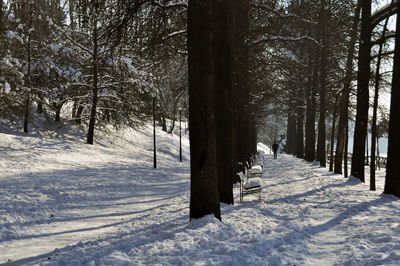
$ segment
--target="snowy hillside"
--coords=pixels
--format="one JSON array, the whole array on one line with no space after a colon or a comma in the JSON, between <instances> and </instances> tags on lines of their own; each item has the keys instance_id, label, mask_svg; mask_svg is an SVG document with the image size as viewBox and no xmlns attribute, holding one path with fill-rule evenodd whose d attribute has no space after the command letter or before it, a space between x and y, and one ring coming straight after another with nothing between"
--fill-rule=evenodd
<instances>
[{"instance_id":1,"label":"snowy hillside","mask_svg":"<svg viewBox=\"0 0 400 266\"><path fill-rule=\"evenodd\" d=\"M152 128L146 128L137 132L127 130L103 137L93 146L69 139L34 137L0 133L0 264L15 265L372 265L397 265L400 260L400 201L392 196L381 195L384 172L379 172L378 183L379 192L370 192L367 184L362 184L355 180L332 174L316 165L280 153L276 161L265 146L259 146L265 149L262 202L258 202L254 196L246 196L243 203L239 202L238 187L235 185L235 206L221 205L222 223L210 216L189 223L190 174L189 169L188 138L183 139L184 163L179 163L179 138L157 130L158 153L158 169L152 169Z\"/></svg>"}]
</instances>

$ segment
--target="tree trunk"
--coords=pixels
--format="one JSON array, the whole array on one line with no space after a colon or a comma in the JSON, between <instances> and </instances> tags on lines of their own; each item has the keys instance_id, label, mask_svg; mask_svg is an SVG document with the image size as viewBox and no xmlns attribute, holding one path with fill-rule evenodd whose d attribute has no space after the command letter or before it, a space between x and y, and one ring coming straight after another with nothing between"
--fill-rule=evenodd
<instances>
[{"instance_id":1,"label":"tree trunk","mask_svg":"<svg viewBox=\"0 0 400 266\"><path fill-rule=\"evenodd\" d=\"M42 114L43 112L43 96L41 92L39 93L37 94L39 95L37 95L39 99L37 102L37 113Z\"/></svg>"},{"instance_id":2,"label":"tree trunk","mask_svg":"<svg viewBox=\"0 0 400 266\"><path fill-rule=\"evenodd\" d=\"M28 133L28 125L30 113L30 100L31 80L31 34L30 31L28 35L27 50L27 63L28 61L27 70L27 81L26 79L27 87L25 103L24 122L24 133ZM29 25L29 29L33 28L32 27L32 19L33 11L32 2L29 2L29 22L28 20Z\"/></svg>"},{"instance_id":3,"label":"tree trunk","mask_svg":"<svg viewBox=\"0 0 400 266\"><path fill-rule=\"evenodd\" d=\"M297 126L296 133L296 156L299 158L304 158L304 109L303 94L304 92L301 86L300 88L300 92L298 98L296 116L297 114L296 120L297 118L296 125Z\"/></svg>"},{"instance_id":4,"label":"tree trunk","mask_svg":"<svg viewBox=\"0 0 400 266\"><path fill-rule=\"evenodd\" d=\"M366 159L365 157L366 163L364 164L369 165L369 149L368 134L368 126L367 124L367 128L366 143Z\"/></svg>"},{"instance_id":5,"label":"tree trunk","mask_svg":"<svg viewBox=\"0 0 400 266\"><path fill-rule=\"evenodd\" d=\"M354 140L352 162L351 175L359 179L363 182L365 182L364 170L365 158L365 139L367 134L369 99L369 85L370 65L371 35L371 24L370 20L371 12L371 0L363 0L362 4L361 30L358 67L357 96L357 110L354 135Z\"/></svg>"},{"instance_id":6,"label":"tree trunk","mask_svg":"<svg viewBox=\"0 0 400 266\"><path fill-rule=\"evenodd\" d=\"M234 164L248 160L250 156L250 148L248 144L249 138L249 85L249 79L248 75L249 65L249 51L247 43L249 32L249 4L248 0L237 0L232 1L233 9L232 60L232 96L234 115Z\"/></svg>"},{"instance_id":7,"label":"tree trunk","mask_svg":"<svg viewBox=\"0 0 400 266\"><path fill-rule=\"evenodd\" d=\"M189 135L190 135L191 177L190 219L196 219L212 213L217 219L221 219L217 174L216 159L216 138L214 112L215 107L214 96L214 70L212 46L213 34L213 0L189 0L188 15L188 61L189 83L189 118L190 128Z\"/></svg>"},{"instance_id":8,"label":"tree trunk","mask_svg":"<svg viewBox=\"0 0 400 266\"><path fill-rule=\"evenodd\" d=\"M74 10L75 4L75 0L69 0L69 10L70 26L72 30L75 30L76 29L74 17Z\"/></svg>"},{"instance_id":9,"label":"tree trunk","mask_svg":"<svg viewBox=\"0 0 400 266\"><path fill-rule=\"evenodd\" d=\"M78 108L75 115L75 120L77 124L81 124L81 121L82 113L84 109L84 107L82 105L78 105Z\"/></svg>"},{"instance_id":10,"label":"tree trunk","mask_svg":"<svg viewBox=\"0 0 400 266\"><path fill-rule=\"evenodd\" d=\"M94 7L93 7L95 10L92 15L93 17L93 56L92 61L93 59L92 72L93 77L92 90L92 105L90 115L89 126L87 138L87 143L89 144L93 144L95 123L97 111L98 95L98 59L98 38L97 33L98 35L97 28L97 8L95 5Z\"/></svg>"},{"instance_id":11,"label":"tree trunk","mask_svg":"<svg viewBox=\"0 0 400 266\"><path fill-rule=\"evenodd\" d=\"M376 153L377 124L376 126L377 120L377 113L379 93L380 81L380 71L382 56L383 46L383 42L381 42L379 48L376 68L375 81L374 101L373 104L373 115L371 129L371 152L370 175L370 190L376 191L375 177L376 161L375 153ZM388 17L385 22L381 36L382 39L385 39L387 27L389 19Z\"/></svg>"},{"instance_id":12,"label":"tree trunk","mask_svg":"<svg viewBox=\"0 0 400 266\"><path fill-rule=\"evenodd\" d=\"M285 152L288 154L296 155L296 132L297 128L296 123L296 116L294 112L289 108L288 114L287 131L287 135L286 133L287 139L286 141Z\"/></svg>"},{"instance_id":13,"label":"tree trunk","mask_svg":"<svg viewBox=\"0 0 400 266\"><path fill-rule=\"evenodd\" d=\"M344 177L348 178L348 149L349 131L349 125L348 121L346 121L345 128L345 139L344 156L345 159L344 164Z\"/></svg>"},{"instance_id":14,"label":"tree trunk","mask_svg":"<svg viewBox=\"0 0 400 266\"><path fill-rule=\"evenodd\" d=\"M312 88L311 90L312 84L312 72L314 61L314 53L313 55L312 50L310 47L308 55L308 71L306 88L305 96L306 94L306 112L305 135L305 154L304 158L308 161L312 161L313 160L311 154L312 154L310 142L312 141L312 128L315 128L315 119L313 123L312 120L312 103L311 94ZM315 131L314 133L314 139L315 137ZM315 142L315 138L313 141Z\"/></svg>"},{"instance_id":15,"label":"tree trunk","mask_svg":"<svg viewBox=\"0 0 400 266\"><path fill-rule=\"evenodd\" d=\"M4 24L5 26L4 19L3 5L4 6L3 0L0 0L0 36L4 34L3 33L5 30Z\"/></svg>"},{"instance_id":16,"label":"tree trunk","mask_svg":"<svg viewBox=\"0 0 400 266\"><path fill-rule=\"evenodd\" d=\"M377 134L376 137L376 151L378 159L377 164L378 164L377 166L380 171L380 159L379 144L379 134ZM379 129L377 125L377 130L379 130Z\"/></svg>"},{"instance_id":17,"label":"tree trunk","mask_svg":"<svg viewBox=\"0 0 400 266\"><path fill-rule=\"evenodd\" d=\"M318 134L317 155L317 159L320 163L320 166L326 167L326 148L325 150L326 142L326 125L325 121L326 115L326 82L327 74L326 70L327 60L327 46L328 44L326 34L326 27L325 23L326 17L326 11L325 0L321 2L320 20L321 34L322 47L321 45L320 70L320 109L318 127Z\"/></svg>"},{"instance_id":18,"label":"tree trunk","mask_svg":"<svg viewBox=\"0 0 400 266\"><path fill-rule=\"evenodd\" d=\"M315 161L315 147L316 133L315 129L316 115L316 92L318 84L318 79L319 59L320 49L318 45L313 56L312 62L313 66L311 81L310 85L311 89L310 99L308 99L307 108L306 131L306 138L305 159L308 161Z\"/></svg>"},{"instance_id":19,"label":"tree trunk","mask_svg":"<svg viewBox=\"0 0 400 266\"><path fill-rule=\"evenodd\" d=\"M30 93L28 90L26 93L25 105L24 120L24 133L29 133L28 130L29 113L30 99ZM28 78L29 80L29 77Z\"/></svg>"},{"instance_id":20,"label":"tree trunk","mask_svg":"<svg viewBox=\"0 0 400 266\"><path fill-rule=\"evenodd\" d=\"M233 195L233 166L232 153L227 151L232 150L232 134L233 126L232 103L231 47L232 11L232 4L230 0L221 0L215 2L215 20L214 29L213 48L215 97L215 113L216 135L216 152L219 196L221 202L228 204L234 204Z\"/></svg>"},{"instance_id":21,"label":"tree trunk","mask_svg":"<svg viewBox=\"0 0 400 266\"><path fill-rule=\"evenodd\" d=\"M55 122L57 122L61 121L60 115L62 106L63 106L63 103L59 104L58 104L54 107L56 107Z\"/></svg>"},{"instance_id":22,"label":"tree trunk","mask_svg":"<svg viewBox=\"0 0 400 266\"><path fill-rule=\"evenodd\" d=\"M76 118L78 103L75 99L73 106L71 114L71 118L74 119Z\"/></svg>"},{"instance_id":23,"label":"tree trunk","mask_svg":"<svg viewBox=\"0 0 400 266\"><path fill-rule=\"evenodd\" d=\"M399 154L400 146L400 103L400 75L393 75L392 79L391 98L389 127L388 142L388 152L385 184L384 193L388 194L392 194L400 198L400 152ZM400 73L400 9L397 9L397 15L395 41L395 49L393 65L393 73Z\"/></svg>"},{"instance_id":24,"label":"tree trunk","mask_svg":"<svg viewBox=\"0 0 400 266\"><path fill-rule=\"evenodd\" d=\"M160 120L162 128L162 131L167 132L166 118L164 114L160 114Z\"/></svg>"},{"instance_id":25,"label":"tree trunk","mask_svg":"<svg viewBox=\"0 0 400 266\"><path fill-rule=\"evenodd\" d=\"M339 93L336 97L334 106L334 110L332 122L332 127L330 147L330 158L329 167L329 171L333 171L334 152L334 142L335 136L336 120L338 105L338 101Z\"/></svg>"},{"instance_id":26,"label":"tree trunk","mask_svg":"<svg viewBox=\"0 0 400 266\"><path fill-rule=\"evenodd\" d=\"M256 154L257 152L257 131L255 115L256 115L256 110L255 106L250 105L250 110L249 123L248 128L249 126L249 140L248 144L250 148L250 155Z\"/></svg>"},{"instance_id":27,"label":"tree trunk","mask_svg":"<svg viewBox=\"0 0 400 266\"><path fill-rule=\"evenodd\" d=\"M170 134L172 134L175 127L175 117L174 119L175 114L174 114L171 124L168 131L166 131Z\"/></svg>"},{"instance_id":28,"label":"tree trunk","mask_svg":"<svg viewBox=\"0 0 400 266\"><path fill-rule=\"evenodd\" d=\"M338 174L342 174L342 166L344 145L346 137L345 134L346 126L348 122L348 116L349 100L350 88L352 79L353 67L353 62L355 50L355 45L357 37L358 27L361 8L361 1L363 0L358 0L352 24L351 37L348 48L348 52L346 62L346 70L342 96L340 104L340 114L338 127L337 140L335 159L334 172ZM347 160L347 157L344 159Z\"/></svg>"}]
</instances>

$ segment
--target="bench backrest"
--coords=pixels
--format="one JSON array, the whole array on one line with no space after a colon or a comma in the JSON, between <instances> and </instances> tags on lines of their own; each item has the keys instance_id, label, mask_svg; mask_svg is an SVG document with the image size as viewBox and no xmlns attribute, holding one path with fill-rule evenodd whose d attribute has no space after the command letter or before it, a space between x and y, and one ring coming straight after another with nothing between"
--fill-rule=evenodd
<instances>
[{"instance_id":1,"label":"bench backrest","mask_svg":"<svg viewBox=\"0 0 400 266\"><path fill-rule=\"evenodd\" d=\"M246 181L246 179L243 173L244 172L240 172L236 174L239 175L241 182L245 183Z\"/></svg>"}]
</instances>

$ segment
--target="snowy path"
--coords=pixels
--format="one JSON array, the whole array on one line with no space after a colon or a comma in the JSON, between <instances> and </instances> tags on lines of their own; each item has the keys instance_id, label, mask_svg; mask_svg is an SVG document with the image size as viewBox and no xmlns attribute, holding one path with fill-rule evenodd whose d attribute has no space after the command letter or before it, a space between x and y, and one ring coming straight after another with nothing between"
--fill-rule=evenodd
<instances>
[{"instance_id":1,"label":"snowy path","mask_svg":"<svg viewBox=\"0 0 400 266\"><path fill-rule=\"evenodd\" d=\"M275 161L270 154L265 155L263 183L263 202L258 202L254 196L246 196L243 203L239 202L238 188L235 184L235 206L221 205L222 223L210 216L189 223L189 208L190 188L187 138L184 143L184 164L178 163L176 156L176 136L159 134L159 170L152 169L151 136L144 131L135 137L135 141L114 145L101 145L89 146L70 141L50 140L0 134L0 264L13 260L6 265L360 265L400 265L400 202L398 198L381 194L383 187L383 172L379 172L377 192L370 192L367 185L329 173L326 169L286 155L280 155Z\"/></svg>"},{"instance_id":2,"label":"snowy path","mask_svg":"<svg viewBox=\"0 0 400 266\"><path fill-rule=\"evenodd\" d=\"M283 154L278 160L270 160L266 168L267 176L265 184L269 191L263 210L268 210L268 215L277 217L284 228L284 241L277 249L280 257L292 258L283 262L288 263L296 262L300 265L357 265L357 262L373 265L386 263L392 260L400 261L399 231L400 227L399 210L400 205L398 199L391 196L384 196L379 192L368 192L368 186L352 179L347 180L340 176L332 174L315 164L313 165ZM383 191L383 178L380 177L378 189ZM296 258L293 253L298 254L300 259Z\"/></svg>"}]
</instances>

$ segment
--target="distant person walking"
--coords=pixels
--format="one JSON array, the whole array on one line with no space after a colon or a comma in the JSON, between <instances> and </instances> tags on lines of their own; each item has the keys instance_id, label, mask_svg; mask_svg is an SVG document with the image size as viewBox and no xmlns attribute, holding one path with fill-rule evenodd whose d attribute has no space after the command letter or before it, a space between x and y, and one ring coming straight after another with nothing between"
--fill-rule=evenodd
<instances>
[{"instance_id":1,"label":"distant person walking","mask_svg":"<svg viewBox=\"0 0 400 266\"><path fill-rule=\"evenodd\" d=\"M278 144L276 142L276 140L272 146L273 151L274 155L274 159L278 159L277 158Z\"/></svg>"}]
</instances>

